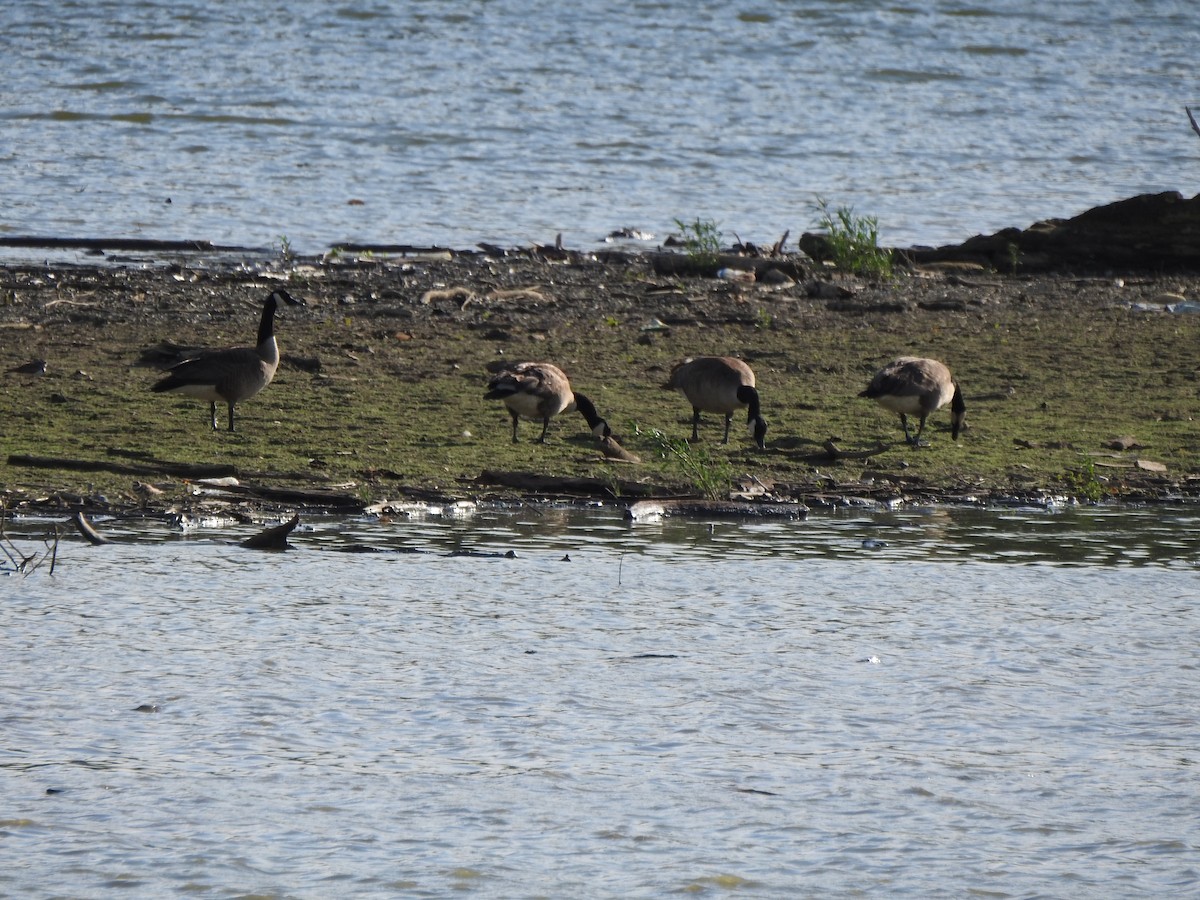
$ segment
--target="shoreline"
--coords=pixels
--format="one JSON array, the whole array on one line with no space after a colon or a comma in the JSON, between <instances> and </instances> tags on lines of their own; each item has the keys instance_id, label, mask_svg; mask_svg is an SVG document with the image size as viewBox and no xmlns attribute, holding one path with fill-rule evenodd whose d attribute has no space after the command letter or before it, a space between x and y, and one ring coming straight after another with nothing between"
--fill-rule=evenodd
<instances>
[{"instance_id":1,"label":"shoreline","mask_svg":"<svg viewBox=\"0 0 1200 900\"><path fill-rule=\"evenodd\" d=\"M888 282L854 278L791 253L728 256L755 280L728 281L692 269L682 253L586 252L540 247L381 256L368 252L312 258L135 259L51 266L0 266L1 412L7 422L0 467L4 514L167 515L213 503L254 515L299 511L357 515L386 500L424 502L629 502L653 497L800 504L812 509L913 504L1023 505L1080 501L1167 502L1200 498L1200 446L1194 428L1200 317L1177 311L1200 299L1200 277L1190 273L1004 274L970 261L913 263ZM206 404L148 393L155 372L140 357L162 341L211 346L246 343L262 295L280 284L307 303L279 318L282 363L273 385L239 409L239 431L231 436L206 428ZM691 474L662 448L684 436L689 416L679 396L658 390L673 359L706 353L740 356L755 366L770 426L765 453L756 453L740 433L726 449L713 441L714 418L706 415ZM489 364L523 359L556 360L600 407L640 464L608 459L577 421L555 418L547 446L508 442L502 407L481 400ZM856 396L877 364L908 352L945 359L965 385L969 429L951 443L945 409L930 418L928 449L901 446L895 417ZM727 491L701 490L695 471L717 471ZM206 476L239 480L223 487L198 484L202 466L225 467ZM49 362L44 376L10 372L35 357Z\"/></svg>"}]
</instances>

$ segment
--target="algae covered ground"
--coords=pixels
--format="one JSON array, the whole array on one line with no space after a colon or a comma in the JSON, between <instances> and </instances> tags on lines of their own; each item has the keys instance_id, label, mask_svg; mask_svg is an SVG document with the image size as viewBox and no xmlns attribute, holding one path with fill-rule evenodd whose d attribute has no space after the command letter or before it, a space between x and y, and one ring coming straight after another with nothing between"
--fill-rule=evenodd
<instances>
[{"instance_id":1,"label":"algae covered ground","mask_svg":"<svg viewBox=\"0 0 1200 900\"><path fill-rule=\"evenodd\" d=\"M799 499L811 505L876 500L1023 501L1064 495L1084 500L1194 496L1200 488L1199 384L1200 316L1188 311L1200 297L1200 278L1188 276L1016 276L970 269L908 269L883 282L858 281L795 259L748 261L760 274L755 283L670 272L653 254L439 254L318 260L185 260L0 268L0 483L7 508L171 508L196 502L198 466L210 466L258 489L328 492L365 504L408 497L469 498L579 496L613 499L676 495ZM273 385L238 409L238 431L210 430L206 403L148 390L160 373L141 362L145 350L166 341L189 345L252 344L263 297L280 284L306 303L282 311L276 326L284 359ZM608 459L578 414L555 419L546 445L534 443L541 426L525 422L515 445L504 406L482 399L489 370L503 361L553 361L594 401L638 463ZM720 418L705 415L699 444L689 445L691 411L681 396L660 389L674 360L700 354L739 355L755 369L769 427L766 451L756 450L739 416L729 446L720 445ZM926 448L905 446L897 417L857 396L878 366L898 355L933 356L949 364L964 390L969 428L956 443L950 439L947 409L931 417ZM42 376L6 371L38 358L48 363Z\"/></svg>"}]
</instances>

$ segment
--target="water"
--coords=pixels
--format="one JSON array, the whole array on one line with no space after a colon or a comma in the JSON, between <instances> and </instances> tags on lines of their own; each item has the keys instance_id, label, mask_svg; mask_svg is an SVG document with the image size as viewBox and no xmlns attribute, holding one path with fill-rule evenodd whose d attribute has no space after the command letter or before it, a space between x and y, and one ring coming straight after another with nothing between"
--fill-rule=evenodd
<instances>
[{"instance_id":1,"label":"water","mask_svg":"<svg viewBox=\"0 0 1200 900\"><path fill-rule=\"evenodd\" d=\"M158 523L100 523L114 545L60 542L55 572L0 580L2 787L0 893L15 896L340 896L657 897L681 893L708 896L1182 896L1200 892L1196 701L1199 510L1187 507L1058 510L933 510L812 516L807 522L626 524L616 512L528 509L306 523L287 554L246 551L230 544L255 528L199 528L182 537ZM8 536L28 549L46 524L18 520ZM516 558L447 556L448 551L504 552Z\"/></svg>"},{"instance_id":2,"label":"water","mask_svg":"<svg viewBox=\"0 0 1200 900\"><path fill-rule=\"evenodd\" d=\"M676 219L712 218L724 234L767 244L814 227L817 197L878 217L885 244L948 243L1152 191L1193 189L1200 147L1182 107L1196 104L1194 64L1200 9L1192 0L993 0L903 4L882 0L755 0L751 2L635 2L570 8L549 0L214 4L192 2L24 0L0 7L0 192L5 198L0 233L204 240L316 253L346 241L470 247L480 240L511 246L550 242L561 231L568 246L589 248L615 228L636 226L664 239Z\"/></svg>"}]
</instances>

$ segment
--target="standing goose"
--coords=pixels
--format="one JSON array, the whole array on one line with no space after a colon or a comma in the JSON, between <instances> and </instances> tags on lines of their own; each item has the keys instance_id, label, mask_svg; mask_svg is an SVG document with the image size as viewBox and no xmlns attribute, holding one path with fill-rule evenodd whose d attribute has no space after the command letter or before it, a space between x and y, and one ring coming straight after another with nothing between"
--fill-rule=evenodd
<instances>
[{"instance_id":1,"label":"standing goose","mask_svg":"<svg viewBox=\"0 0 1200 900\"><path fill-rule=\"evenodd\" d=\"M170 367L168 375L152 386L153 393L172 392L209 401L212 429L217 430L216 403L221 402L228 406L228 431L234 432L234 405L255 396L272 381L279 362L279 350L274 334L274 317L279 303L301 304L281 288L271 292L264 303L256 347L237 347L204 351Z\"/></svg>"},{"instance_id":2,"label":"standing goose","mask_svg":"<svg viewBox=\"0 0 1200 900\"><path fill-rule=\"evenodd\" d=\"M556 366L543 362L522 362L496 373L488 382L488 389L483 398L489 400L503 400L512 419L512 442L517 443L518 422L520 418L542 421L543 425L539 443L545 443L550 419L565 411L578 410L586 419L593 434L602 439L611 436L611 431L606 421L601 417L590 399L572 389L567 376Z\"/></svg>"},{"instance_id":3,"label":"standing goose","mask_svg":"<svg viewBox=\"0 0 1200 900\"><path fill-rule=\"evenodd\" d=\"M760 398L755 386L755 375L744 361L730 357L699 357L685 360L674 367L664 389L680 391L693 407L693 426L692 441L698 441L698 425L702 411L723 414L725 419L724 444L728 444L730 425L733 413L745 407L748 411L747 423L752 427L755 441L759 449L765 449L765 434L768 426L760 412Z\"/></svg>"},{"instance_id":4,"label":"standing goose","mask_svg":"<svg viewBox=\"0 0 1200 900\"><path fill-rule=\"evenodd\" d=\"M907 443L917 447L928 416L950 401L951 406L952 439L957 440L965 419L965 406L960 389L946 365L934 359L911 357L899 357L877 372L870 384L859 396L874 399L883 407L899 414ZM910 436L907 415L919 415L919 427L915 436Z\"/></svg>"}]
</instances>

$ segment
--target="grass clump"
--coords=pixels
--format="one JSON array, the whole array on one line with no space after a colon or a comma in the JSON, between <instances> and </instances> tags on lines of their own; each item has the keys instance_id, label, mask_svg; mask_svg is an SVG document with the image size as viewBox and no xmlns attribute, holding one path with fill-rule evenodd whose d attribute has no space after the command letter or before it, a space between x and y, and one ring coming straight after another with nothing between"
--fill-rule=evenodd
<instances>
[{"instance_id":1,"label":"grass clump","mask_svg":"<svg viewBox=\"0 0 1200 900\"><path fill-rule=\"evenodd\" d=\"M857 275L881 279L890 279L893 274L892 251L879 246L878 221L874 216L857 216L851 207L842 206L832 210L825 199L819 197L813 206L818 217L817 226L826 234L826 243L830 259L837 268Z\"/></svg>"},{"instance_id":2,"label":"grass clump","mask_svg":"<svg viewBox=\"0 0 1200 900\"><path fill-rule=\"evenodd\" d=\"M1063 480L1077 498L1093 503L1097 503L1103 498L1104 488L1096 474L1094 461L1089 458L1085 458L1077 470L1070 470L1064 473Z\"/></svg>"},{"instance_id":3,"label":"grass clump","mask_svg":"<svg viewBox=\"0 0 1200 900\"><path fill-rule=\"evenodd\" d=\"M673 220L680 231L682 244L689 259L699 267L716 267L720 257L720 243L722 235L715 220L695 218L690 224L677 218Z\"/></svg>"},{"instance_id":4,"label":"grass clump","mask_svg":"<svg viewBox=\"0 0 1200 900\"><path fill-rule=\"evenodd\" d=\"M682 477L706 499L715 500L728 499L733 484L733 469L726 460L715 457L705 449L693 446L685 439L668 437L662 430L652 429L647 434L657 456ZM635 426L635 433L642 433Z\"/></svg>"}]
</instances>

